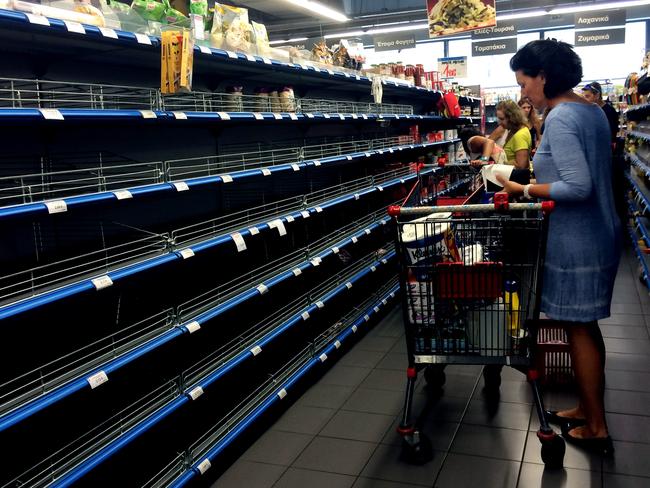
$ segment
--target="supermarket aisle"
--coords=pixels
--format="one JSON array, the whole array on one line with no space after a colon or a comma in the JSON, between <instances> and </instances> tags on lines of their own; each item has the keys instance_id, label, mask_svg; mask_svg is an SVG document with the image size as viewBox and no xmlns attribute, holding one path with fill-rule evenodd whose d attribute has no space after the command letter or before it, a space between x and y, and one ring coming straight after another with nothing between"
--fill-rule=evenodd
<instances>
[{"instance_id":1,"label":"supermarket aisle","mask_svg":"<svg viewBox=\"0 0 650 488\"><path fill-rule=\"evenodd\" d=\"M617 279L612 317L601 323L608 350L606 404L611 431L616 447L616 459L600 463L600 459L568 445L564 471L544 472L535 435L538 423L532 411L531 394L522 374L504 368L500 405L491 414L482 392L481 367L461 366L448 368L444 395L433 402L423 430L432 438L435 458L425 466L409 466L399 460L400 440L395 431L403 399L406 356L399 310L394 311L351 350L236 462L213 486L220 488L249 487L405 488L420 486L446 488L476 487L496 488L575 487L639 488L650 486L650 327L650 298L636 278L636 261L629 251L623 258ZM560 408L572 405L574 400L569 393L546 393L547 408ZM416 406L422 408L427 398L424 381L421 374L416 393Z\"/></svg>"}]
</instances>

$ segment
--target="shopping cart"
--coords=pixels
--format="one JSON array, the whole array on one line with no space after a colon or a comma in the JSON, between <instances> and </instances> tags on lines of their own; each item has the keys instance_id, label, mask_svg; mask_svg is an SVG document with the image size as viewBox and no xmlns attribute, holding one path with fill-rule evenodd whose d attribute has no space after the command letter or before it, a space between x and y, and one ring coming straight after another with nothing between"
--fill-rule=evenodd
<instances>
[{"instance_id":1,"label":"shopping cart","mask_svg":"<svg viewBox=\"0 0 650 488\"><path fill-rule=\"evenodd\" d=\"M425 379L432 390L441 389L446 380L444 368L448 364L471 364L484 365L483 374L487 394L498 392L501 381L500 373L503 365L508 365L526 374L532 387L534 400L540 423L537 435L541 443L541 457L548 467L562 467L565 449L564 440L549 427L539 389L535 357L539 319L541 281L547 231L547 215L553 208L553 202L535 203L509 203L505 193L497 193L492 204L408 207L390 206L387 213L396 219L404 318L408 354L407 385L403 417L398 431L403 437L403 455L407 461L420 464L432 458L431 442L415 425L411 416L413 394L418 372L424 368Z\"/></svg>"}]
</instances>

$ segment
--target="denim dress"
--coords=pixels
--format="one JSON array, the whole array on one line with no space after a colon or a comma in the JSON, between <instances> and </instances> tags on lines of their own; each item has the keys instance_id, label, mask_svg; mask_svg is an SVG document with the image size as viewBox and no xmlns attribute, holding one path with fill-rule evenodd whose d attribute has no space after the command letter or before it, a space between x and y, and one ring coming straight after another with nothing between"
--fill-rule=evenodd
<instances>
[{"instance_id":1,"label":"denim dress","mask_svg":"<svg viewBox=\"0 0 650 488\"><path fill-rule=\"evenodd\" d=\"M619 262L621 243L621 226L615 210L612 186L612 163L608 120L598 105L573 102L566 102L557 105L547 116L542 140L533 160L537 184L551 183L550 196L556 203L555 210L551 213L543 277L541 309L550 319L577 322L590 322L609 316L614 282Z\"/></svg>"}]
</instances>

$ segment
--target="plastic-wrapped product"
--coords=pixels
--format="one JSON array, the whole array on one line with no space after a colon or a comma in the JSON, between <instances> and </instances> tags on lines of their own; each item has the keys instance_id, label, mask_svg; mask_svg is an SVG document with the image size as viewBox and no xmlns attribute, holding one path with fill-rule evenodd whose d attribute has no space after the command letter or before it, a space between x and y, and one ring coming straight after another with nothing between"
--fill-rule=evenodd
<instances>
[{"instance_id":1,"label":"plastic-wrapped product","mask_svg":"<svg viewBox=\"0 0 650 488\"><path fill-rule=\"evenodd\" d=\"M189 13L200 15L204 17L204 18L208 16L208 0L190 0L190 4Z\"/></svg>"},{"instance_id":2,"label":"plastic-wrapped product","mask_svg":"<svg viewBox=\"0 0 650 488\"><path fill-rule=\"evenodd\" d=\"M228 29L224 31L224 40L227 47L235 51L250 52L252 45L251 41L252 37L252 28L249 23L245 21L243 17L238 17L233 20Z\"/></svg>"},{"instance_id":3,"label":"plastic-wrapped product","mask_svg":"<svg viewBox=\"0 0 650 488\"><path fill-rule=\"evenodd\" d=\"M223 18L223 13L217 7L216 3L212 19L212 24L210 34L210 42L213 47L220 48L223 46L224 37Z\"/></svg>"},{"instance_id":4,"label":"plastic-wrapped product","mask_svg":"<svg viewBox=\"0 0 650 488\"><path fill-rule=\"evenodd\" d=\"M170 8L165 11L165 15L164 20L169 24L179 27L190 28L190 21L188 17L187 17L181 12L172 8Z\"/></svg>"},{"instance_id":5,"label":"plastic-wrapped product","mask_svg":"<svg viewBox=\"0 0 650 488\"><path fill-rule=\"evenodd\" d=\"M131 11L131 7L128 5L119 1L115 0L108 0L108 4L111 9L116 12L118 12L127 13Z\"/></svg>"},{"instance_id":6,"label":"plastic-wrapped product","mask_svg":"<svg viewBox=\"0 0 650 488\"><path fill-rule=\"evenodd\" d=\"M267 55L270 50L268 35L265 25L257 22L252 22L251 24L252 28L253 40L256 50L259 55Z\"/></svg>"},{"instance_id":7,"label":"plastic-wrapped product","mask_svg":"<svg viewBox=\"0 0 650 488\"><path fill-rule=\"evenodd\" d=\"M139 14L146 20L155 21L160 22L163 18L167 9L167 5L164 3L151 0L134 0L131 6L131 8Z\"/></svg>"},{"instance_id":8,"label":"plastic-wrapped product","mask_svg":"<svg viewBox=\"0 0 650 488\"><path fill-rule=\"evenodd\" d=\"M101 27L105 26L105 21L103 13L97 8L89 3L80 1L75 1L74 11L79 13L86 14L91 16L96 20L93 24Z\"/></svg>"},{"instance_id":9,"label":"plastic-wrapped product","mask_svg":"<svg viewBox=\"0 0 650 488\"><path fill-rule=\"evenodd\" d=\"M294 92L293 88L289 86L285 86L279 91L280 107L281 112L295 112L295 101Z\"/></svg>"},{"instance_id":10,"label":"plastic-wrapped product","mask_svg":"<svg viewBox=\"0 0 650 488\"><path fill-rule=\"evenodd\" d=\"M101 27L105 26L104 16L99 10L94 7L79 2L78 5L84 11L78 11L70 10L70 3L63 5L66 8L59 8L56 6L41 5L24 1L14 0L12 4L15 10L57 19L66 20L92 25L96 25ZM76 8L77 4L76 2L73 8ZM86 5L91 8L85 9Z\"/></svg>"},{"instance_id":11,"label":"plastic-wrapped product","mask_svg":"<svg viewBox=\"0 0 650 488\"><path fill-rule=\"evenodd\" d=\"M320 42L315 44L312 50L312 54L313 60L322 63L332 65L333 63L333 59L332 54L324 40Z\"/></svg>"}]
</instances>

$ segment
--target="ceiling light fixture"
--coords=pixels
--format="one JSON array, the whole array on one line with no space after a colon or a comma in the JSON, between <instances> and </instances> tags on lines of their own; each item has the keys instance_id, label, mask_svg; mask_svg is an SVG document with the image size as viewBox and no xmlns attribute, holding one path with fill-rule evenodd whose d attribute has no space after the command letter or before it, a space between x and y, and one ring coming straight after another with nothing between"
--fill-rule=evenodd
<instances>
[{"instance_id":1,"label":"ceiling light fixture","mask_svg":"<svg viewBox=\"0 0 650 488\"><path fill-rule=\"evenodd\" d=\"M306 37L297 37L299 38L294 38L283 40L278 40L270 41L269 44L272 45L282 44L286 43L299 42L304 41L309 39Z\"/></svg>"},{"instance_id":2,"label":"ceiling light fixture","mask_svg":"<svg viewBox=\"0 0 650 488\"><path fill-rule=\"evenodd\" d=\"M284 1L305 9L320 16L325 17L338 22L346 22L350 20L347 16L340 12L318 2L311 0L284 0Z\"/></svg>"},{"instance_id":3,"label":"ceiling light fixture","mask_svg":"<svg viewBox=\"0 0 650 488\"><path fill-rule=\"evenodd\" d=\"M571 13L576 13L601 10L619 9L624 8L650 5L650 0L634 0L630 1L612 2L605 3L571 7L565 7L555 8L549 11L549 15L553 15Z\"/></svg>"}]
</instances>

